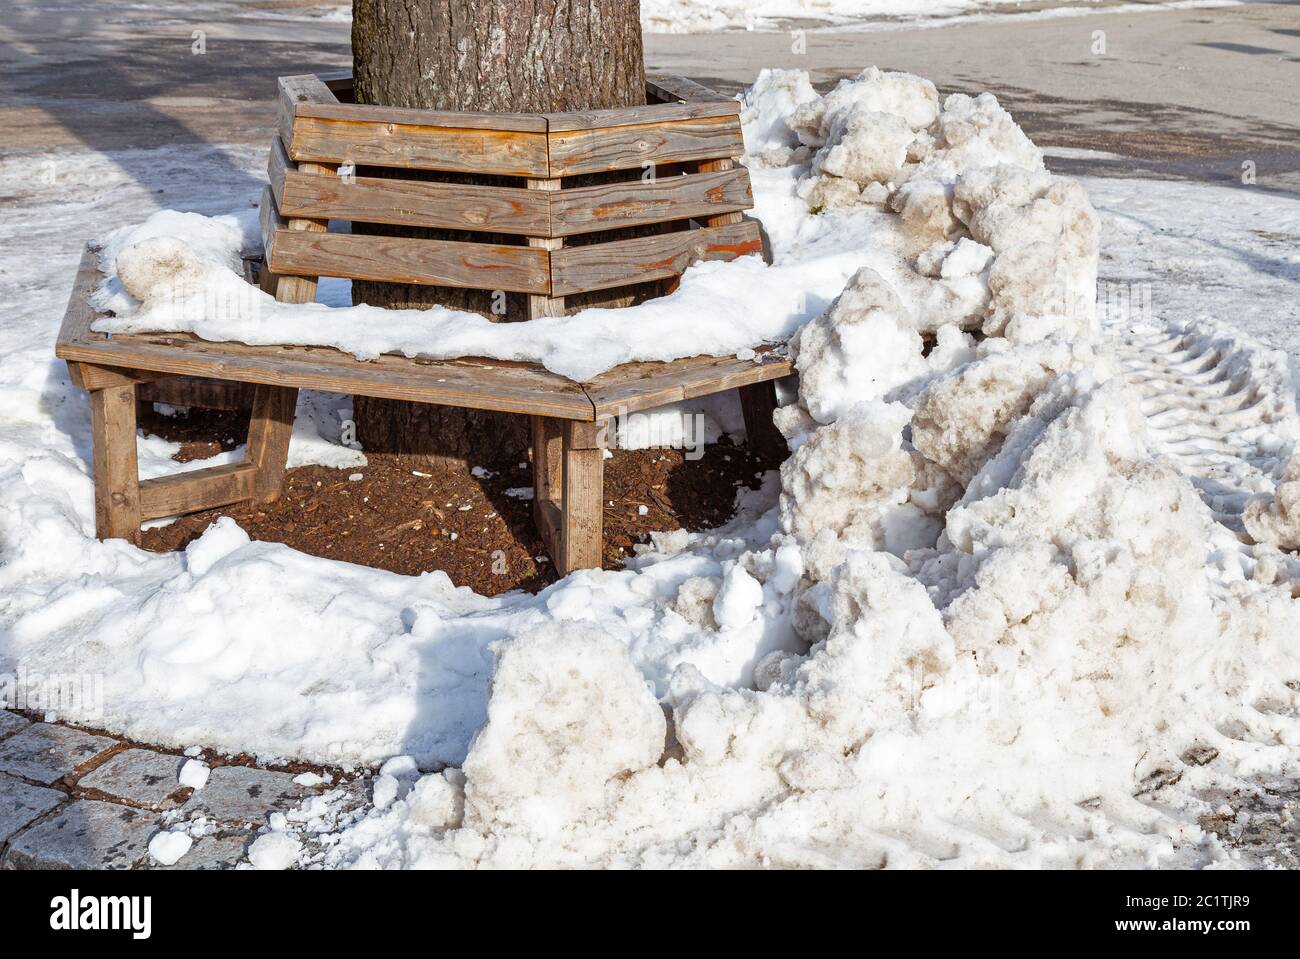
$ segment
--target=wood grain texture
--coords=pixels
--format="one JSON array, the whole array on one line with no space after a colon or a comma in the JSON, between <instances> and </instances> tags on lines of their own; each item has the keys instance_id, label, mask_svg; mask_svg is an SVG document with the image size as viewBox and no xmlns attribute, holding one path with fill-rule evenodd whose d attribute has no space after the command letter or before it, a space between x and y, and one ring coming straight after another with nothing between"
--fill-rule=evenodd
<instances>
[{"instance_id":1,"label":"wood grain texture","mask_svg":"<svg viewBox=\"0 0 1300 959\"><path fill-rule=\"evenodd\" d=\"M245 501L254 497L255 468L247 463L238 463L183 472L144 481L140 485L140 511L143 520L176 516Z\"/></svg>"},{"instance_id":2,"label":"wood grain texture","mask_svg":"<svg viewBox=\"0 0 1300 959\"><path fill-rule=\"evenodd\" d=\"M701 162L698 168L701 175L731 172L744 171L744 167L737 167L732 159L725 158ZM718 210L704 217L704 223L709 226L725 226L742 222L743 218L740 212L733 212Z\"/></svg>"},{"instance_id":3,"label":"wood grain texture","mask_svg":"<svg viewBox=\"0 0 1300 959\"><path fill-rule=\"evenodd\" d=\"M141 515L136 442L136 406L135 383L106 387L90 393L96 534L99 539L125 539L138 544Z\"/></svg>"},{"instance_id":4,"label":"wood grain texture","mask_svg":"<svg viewBox=\"0 0 1300 959\"><path fill-rule=\"evenodd\" d=\"M268 182L278 209L283 209L283 185L287 173L298 170L296 164L289 158L283 142L277 133L272 138L271 146L268 152Z\"/></svg>"},{"instance_id":5,"label":"wood grain texture","mask_svg":"<svg viewBox=\"0 0 1300 959\"><path fill-rule=\"evenodd\" d=\"M549 133L550 176L565 176L641 167L649 163L657 164L737 156L743 154L743 142L738 118L728 115L659 123Z\"/></svg>"},{"instance_id":6,"label":"wood grain texture","mask_svg":"<svg viewBox=\"0 0 1300 959\"><path fill-rule=\"evenodd\" d=\"M292 139L287 141L289 157L294 160L339 163L482 174L549 177L547 158L547 135L543 132L534 133L465 129L297 117L292 124Z\"/></svg>"},{"instance_id":7,"label":"wood grain texture","mask_svg":"<svg viewBox=\"0 0 1300 959\"><path fill-rule=\"evenodd\" d=\"M682 76L666 76L662 77L648 78L646 82L647 97L657 102L713 102L720 101L737 102L708 87Z\"/></svg>"},{"instance_id":8,"label":"wood grain texture","mask_svg":"<svg viewBox=\"0 0 1300 959\"><path fill-rule=\"evenodd\" d=\"M670 102L611 109L543 114L549 133L555 133L646 125L702 118L739 116L740 103L724 98L718 101L683 103Z\"/></svg>"},{"instance_id":9,"label":"wood grain texture","mask_svg":"<svg viewBox=\"0 0 1300 959\"><path fill-rule=\"evenodd\" d=\"M562 184L560 178L547 179L529 178L527 182L527 190L548 203L546 227L536 235L528 237L528 245L533 248L548 251L547 268L549 277L550 267L550 252L563 248L563 240L552 236L550 205L559 194ZM565 313L565 298L549 295L533 294L528 297L527 310L527 318L531 320L546 317L562 317Z\"/></svg>"},{"instance_id":10,"label":"wood grain texture","mask_svg":"<svg viewBox=\"0 0 1300 959\"><path fill-rule=\"evenodd\" d=\"M551 290L554 295L564 295L625 285L631 283L674 276L683 272L690 263L699 260L730 260L743 255L761 252L761 234L756 222L746 221L742 223L719 227L708 227L564 249L551 253Z\"/></svg>"},{"instance_id":11,"label":"wood grain texture","mask_svg":"<svg viewBox=\"0 0 1300 959\"><path fill-rule=\"evenodd\" d=\"M597 418L612 417L764 381L778 379L793 373L793 363L781 349L769 348L758 351L757 360L741 360L734 357L694 357L666 363L651 362L625 364L603 374L583 385L594 405Z\"/></svg>"},{"instance_id":12,"label":"wood grain texture","mask_svg":"<svg viewBox=\"0 0 1300 959\"><path fill-rule=\"evenodd\" d=\"M592 424L568 422L562 424L563 452L561 518L563 553L561 573L566 574L574 569L602 567L603 555L603 451L598 447L588 448Z\"/></svg>"},{"instance_id":13,"label":"wood grain texture","mask_svg":"<svg viewBox=\"0 0 1300 959\"><path fill-rule=\"evenodd\" d=\"M650 181L607 184L563 190L553 195L551 203L551 231L553 236L565 236L621 227L725 214L752 208L753 198L748 172L743 168L681 176L663 177Z\"/></svg>"},{"instance_id":14,"label":"wood grain texture","mask_svg":"<svg viewBox=\"0 0 1300 959\"><path fill-rule=\"evenodd\" d=\"M537 113L500 113L476 111L442 111L370 105L316 102L299 104L295 111L295 117L346 121L358 123L383 124L442 128L457 130L544 133L548 130L547 117Z\"/></svg>"},{"instance_id":15,"label":"wood grain texture","mask_svg":"<svg viewBox=\"0 0 1300 959\"><path fill-rule=\"evenodd\" d=\"M296 388L258 385L254 393L247 443L246 462L255 471L254 496L259 502L269 502L277 498L281 491L294 419L298 392Z\"/></svg>"},{"instance_id":16,"label":"wood grain texture","mask_svg":"<svg viewBox=\"0 0 1300 959\"><path fill-rule=\"evenodd\" d=\"M204 409L234 411L252 409L253 387L245 384L204 377L183 377L167 376L153 382L143 383L138 387L137 396L141 401Z\"/></svg>"},{"instance_id":17,"label":"wood grain texture","mask_svg":"<svg viewBox=\"0 0 1300 959\"><path fill-rule=\"evenodd\" d=\"M280 192L275 195L282 215L411 226L481 231L519 235L545 235L550 228L548 198L524 188L504 187L381 178L356 177L354 183L335 177L310 176L295 171L272 169L272 188L279 174Z\"/></svg>"},{"instance_id":18,"label":"wood grain texture","mask_svg":"<svg viewBox=\"0 0 1300 959\"><path fill-rule=\"evenodd\" d=\"M400 237L300 232L282 230L274 234L270 269L281 276L333 276L364 280L549 294L548 251L526 247Z\"/></svg>"}]
</instances>

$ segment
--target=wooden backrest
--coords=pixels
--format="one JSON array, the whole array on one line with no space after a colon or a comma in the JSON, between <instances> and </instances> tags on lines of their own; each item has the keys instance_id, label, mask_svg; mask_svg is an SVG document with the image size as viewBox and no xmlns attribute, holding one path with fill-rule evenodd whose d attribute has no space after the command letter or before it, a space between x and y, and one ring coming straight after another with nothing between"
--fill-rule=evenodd
<instances>
[{"instance_id":1,"label":"wooden backrest","mask_svg":"<svg viewBox=\"0 0 1300 959\"><path fill-rule=\"evenodd\" d=\"M753 205L748 172L733 161L744 152L736 102L680 79L648 83L648 97L669 100L634 108L558 114L506 114L429 111L348 104L350 77L281 77L277 124L268 166L270 185L263 201L263 230L270 272L282 276L326 276L525 293L541 298L536 314L555 313L556 301L567 295L676 276L694 259L727 259L761 250L758 224L740 216ZM433 233L427 238L324 232L328 220L418 227ZM650 235L627 236L633 226Z\"/></svg>"}]
</instances>

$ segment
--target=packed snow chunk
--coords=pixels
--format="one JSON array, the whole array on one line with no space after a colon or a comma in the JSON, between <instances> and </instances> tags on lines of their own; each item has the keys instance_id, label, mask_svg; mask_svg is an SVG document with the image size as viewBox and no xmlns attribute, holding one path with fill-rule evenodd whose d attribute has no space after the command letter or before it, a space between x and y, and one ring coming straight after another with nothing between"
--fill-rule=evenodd
<instances>
[{"instance_id":1,"label":"packed snow chunk","mask_svg":"<svg viewBox=\"0 0 1300 959\"><path fill-rule=\"evenodd\" d=\"M190 849L194 840L186 833L182 831L169 831L159 833L151 838L148 847L149 856L156 862L164 866L171 866L180 860Z\"/></svg>"},{"instance_id":2,"label":"packed snow chunk","mask_svg":"<svg viewBox=\"0 0 1300 959\"><path fill-rule=\"evenodd\" d=\"M788 125L788 119L798 107L818 98L806 72L801 70L765 68L742 96L740 118L748 163L760 166L786 166L793 160L799 144L798 138Z\"/></svg>"},{"instance_id":3,"label":"packed snow chunk","mask_svg":"<svg viewBox=\"0 0 1300 959\"><path fill-rule=\"evenodd\" d=\"M196 759L188 759L180 771L178 781L180 786L190 788L197 791L202 789L206 785L210 775L210 770L206 763Z\"/></svg>"},{"instance_id":4,"label":"packed snow chunk","mask_svg":"<svg viewBox=\"0 0 1300 959\"><path fill-rule=\"evenodd\" d=\"M792 348L799 377L800 402L818 423L831 423L859 402L882 398L890 389L926 372L922 342L896 292L878 272L866 266L857 272L829 308L800 331Z\"/></svg>"},{"instance_id":5,"label":"packed snow chunk","mask_svg":"<svg viewBox=\"0 0 1300 959\"><path fill-rule=\"evenodd\" d=\"M764 598L762 585L749 574L741 564L735 563L727 571L712 604L715 619L720 629L734 629L742 627L751 622L763 603Z\"/></svg>"},{"instance_id":6,"label":"packed snow chunk","mask_svg":"<svg viewBox=\"0 0 1300 959\"><path fill-rule=\"evenodd\" d=\"M854 545L885 549L894 537L926 539L929 530L908 530L913 523L926 522L908 501L909 489L916 477L911 454L902 448L902 431L912 414L903 404L867 401L853 408L833 424L820 428L782 465L781 528L804 543L811 540L826 529Z\"/></svg>"},{"instance_id":7,"label":"packed snow chunk","mask_svg":"<svg viewBox=\"0 0 1300 959\"><path fill-rule=\"evenodd\" d=\"M607 790L617 790L619 777L656 764L664 749L666 730L664 713L623 645L596 627L578 623L547 623L496 647L496 660L489 691L486 723L473 741L465 763L467 824L489 827L494 823L517 825L539 835L551 834L606 800Z\"/></svg>"},{"instance_id":8,"label":"packed snow chunk","mask_svg":"<svg viewBox=\"0 0 1300 959\"><path fill-rule=\"evenodd\" d=\"M464 785L462 776L456 771L454 774L440 773L425 776L417 781L407 799L411 817L417 825L439 830L458 828L461 824L464 814Z\"/></svg>"},{"instance_id":9,"label":"packed snow chunk","mask_svg":"<svg viewBox=\"0 0 1300 959\"><path fill-rule=\"evenodd\" d=\"M256 870L272 871L284 870L293 866L297 861L301 848L300 841L288 832L272 831L259 836L253 843L249 850L249 860Z\"/></svg>"},{"instance_id":10,"label":"packed snow chunk","mask_svg":"<svg viewBox=\"0 0 1300 959\"><path fill-rule=\"evenodd\" d=\"M1055 377L1071 369L1084 368L1096 360L1089 345L1055 340L1025 348L988 353L929 384L920 394L914 406L911 441L918 451L965 486L998 449L1010 428Z\"/></svg>"},{"instance_id":11,"label":"packed snow chunk","mask_svg":"<svg viewBox=\"0 0 1300 959\"><path fill-rule=\"evenodd\" d=\"M218 562L252 541L249 536L232 517L222 516L210 525L199 538L187 545L185 549L187 567L190 573L196 577L206 575Z\"/></svg>"},{"instance_id":12,"label":"packed snow chunk","mask_svg":"<svg viewBox=\"0 0 1300 959\"><path fill-rule=\"evenodd\" d=\"M839 133L843 132L850 116L865 113L900 118L912 132L924 130L935 121L939 110L938 91L931 81L908 73L882 71L875 66L867 68L853 80L841 80L827 95L799 104L787 122L802 143L811 147L824 147Z\"/></svg>"},{"instance_id":13,"label":"packed snow chunk","mask_svg":"<svg viewBox=\"0 0 1300 959\"><path fill-rule=\"evenodd\" d=\"M908 158L909 149L916 135L904 119L894 115L857 111L843 120L843 128L833 131L831 142L813 158L812 172L817 175L829 175L853 181L861 188L876 182L890 183L899 177Z\"/></svg>"},{"instance_id":14,"label":"packed snow chunk","mask_svg":"<svg viewBox=\"0 0 1300 959\"><path fill-rule=\"evenodd\" d=\"M944 259L940 268L940 276L946 279L952 279L980 273L986 268L993 255L993 250L989 247L965 237L961 237Z\"/></svg>"},{"instance_id":15,"label":"packed snow chunk","mask_svg":"<svg viewBox=\"0 0 1300 959\"><path fill-rule=\"evenodd\" d=\"M126 312L136 305L132 300L143 301L155 295L175 295L187 286L204 281L214 268L237 274L241 272L241 254L260 250L260 232L256 210L211 217L172 210L154 212L144 223L119 228L104 238L99 250L100 269L108 279L91 295L90 302L100 311Z\"/></svg>"},{"instance_id":16,"label":"packed snow chunk","mask_svg":"<svg viewBox=\"0 0 1300 959\"><path fill-rule=\"evenodd\" d=\"M1300 453L1292 455L1287 462L1281 479L1273 495L1253 498L1245 506L1243 520L1247 531L1257 542L1270 544L1284 550L1300 550Z\"/></svg>"},{"instance_id":17,"label":"packed snow chunk","mask_svg":"<svg viewBox=\"0 0 1300 959\"><path fill-rule=\"evenodd\" d=\"M987 335L1002 335L1014 341L1032 342L1057 333L1072 336L1094 336L1097 332L1096 291L1100 222L1081 184L1067 178L1005 165L970 171L954 186L953 207L975 240L993 249L995 256L989 271L990 304L983 328Z\"/></svg>"},{"instance_id":18,"label":"packed snow chunk","mask_svg":"<svg viewBox=\"0 0 1300 959\"><path fill-rule=\"evenodd\" d=\"M976 97L952 93L944 101L933 128L933 147L914 174L917 179L952 182L967 171L983 167L1006 164L1032 171L1045 170L1042 153L991 93L983 93Z\"/></svg>"}]
</instances>

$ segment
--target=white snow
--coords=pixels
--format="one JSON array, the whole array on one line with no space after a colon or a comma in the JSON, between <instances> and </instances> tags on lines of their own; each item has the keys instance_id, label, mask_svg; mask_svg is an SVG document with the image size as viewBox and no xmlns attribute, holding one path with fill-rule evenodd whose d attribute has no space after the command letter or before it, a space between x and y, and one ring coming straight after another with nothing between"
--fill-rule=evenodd
<instances>
[{"instance_id":1,"label":"white snow","mask_svg":"<svg viewBox=\"0 0 1300 959\"><path fill-rule=\"evenodd\" d=\"M165 831L157 834L150 839L148 850L150 857L156 862L164 866L172 866L187 854L193 843L193 839L186 833L182 831Z\"/></svg>"},{"instance_id":2,"label":"white snow","mask_svg":"<svg viewBox=\"0 0 1300 959\"><path fill-rule=\"evenodd\" d=\"M291 833L280 831L273 831L262 834L254 841L249 849L248 856L253 868L259 870L271 871L288 869L296 863L301 849L301 843Z\"/></svg>"},{"instance_id":3,"label":"white snow","mask_svg":"<svg viewBox=\"0 0 1300 959\"><path fill-rule=\"evenodd\" d=\"M76 250L65 244L72 222L98 229L142 218L158 200L91 153L78 156L99 182L30 183L23 164L3 162L0 179L30 193L2 226L0 278L13 318L0 332L0 624L0 669L103 674L105 708L96 725L152 742L334 763L384 763L368 813L327 838L320 865L1014 865L1103 866L1231 862L1231 854L1197 826L1211 788L1249 788L1248 777L1299 775L1300 565L1293 554L1240 536L1285 526L1300 430L1288 357L1220 324L1239 323L1300 358L1300 281L1292 251L1300 231L1300 202L1283 196L1195 184L1052 178L994 102L947 97L924 132L911 129L924 81L869 74L818 152L876 128L924 133L891 180L851 163L813 171L813 144L750 170L777 262L727 265L687 276L697 295L659 301L666 329L685 329L730 289L781 283L802 380L778 419L796 450L718 531L660 533L621 570L576 572L538 595L478 596L437 574L407 577L306 556L217 522L182 554L156 555L93 539L87 407L49 351ZM253 866L281 869L299 862L306 808L254 843ZM213 214L243 195L228 161L200 153L169 176L208 177L223 198L202 201ZM192 254L156 244L151 236L127 285L143 291L168 255L190 277ZM228 275L233 228L200 272ZM168 466L168 445L141 439L153 468ZM806 184L839 198L814 214ZM312 416L327 447L339 424ZM30 245L50 250L32 276Z\"/></svg>"},{"instance_id":4,"label":"white snow","mask_svg":"<svg viewBox=\"0 0 1300 959\"><path fill-rule=\"evenodd\" d=\"M196 759L188 759L180 771L178 781L180 786L188 787L197 791L202 789L206 785L210 775L210 769L207 764Z\"/></svg>"}]
</instances>

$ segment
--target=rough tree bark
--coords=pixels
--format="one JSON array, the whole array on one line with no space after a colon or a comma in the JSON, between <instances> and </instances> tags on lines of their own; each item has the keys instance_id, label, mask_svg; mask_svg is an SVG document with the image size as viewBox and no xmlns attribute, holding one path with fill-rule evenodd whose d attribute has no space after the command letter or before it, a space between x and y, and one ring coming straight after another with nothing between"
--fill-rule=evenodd
<instances>
[{"instance_id":1,"label":"rough tree bark","mask_svg":"<svg viewBox=\"0 0 1300 959\"><path fill-rule=\"evenodd\" d=\"M645 104L639 0L354 0L352 40L356 99L362 103L426 109L514 112L585 110ZM419 454L434 472L467 462L486 464L518 457L528 444L525 418L361 397L356 397L354 413L359 439L367 450ZM395 308L421 308L435 303L475 311L498 321L525 318L527 297L509 295L505 316L493 316L490 293L392 284L354 283L354 301ZM386 227L365 227L376 232L446 237L451 234Z\"/></svg>"}]
</instances>

